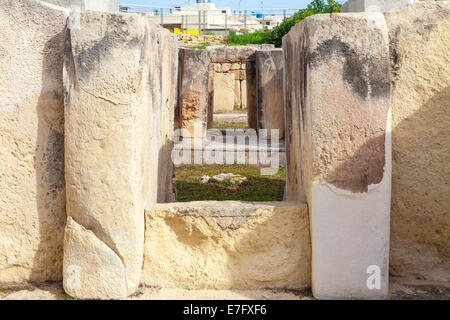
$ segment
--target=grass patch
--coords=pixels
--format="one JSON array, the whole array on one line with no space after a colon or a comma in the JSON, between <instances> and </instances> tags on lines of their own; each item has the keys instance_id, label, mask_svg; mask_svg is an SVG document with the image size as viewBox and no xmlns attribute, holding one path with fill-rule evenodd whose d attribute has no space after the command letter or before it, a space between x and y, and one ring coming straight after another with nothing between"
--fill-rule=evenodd
<instances>
[{"instance_id":1,"label":"grass patch","mask_svg":"<svg viewBox=\"0 0 450 320\"><path fill-rule=\"evenodd\" d=\"M213 122L213 128L216 129L248 129L248 124L246 123L234 123L216 122L217 121Z\"/></svg>"},{"instance_id":2,"label":"grass patch","mask_svg":"<svg viewBox=\"0 0 450 320\"><path fill-rule=\"evenodd\" d=\"M221 165L203 166L185 165L176 168L175 172L177 184L177 194L179 202L202 201L208 201L215 200L219 201L232 200L252 202L282 201L284 193L286 172L285 167L281 167L277 174L272 176L260 176L260 167L252 166L231 165L229 166ZM229 183L214 183L202 184L199 179L204 175L214 176L222 173L231 173L241 175L247 177L248 181L240 185L236 185Z\"/></svg>"},{"instance_id":3,"label":"grass patch","mask_svg":"<svg viewBox=\"0 0 450 320\"><path fill-rule=\"evenodd\" d=\"M258 30L252 33L236 34L236 32L232 30L229 32L228 43L229 45L234 46L244 45L251 44L260 44L271 43L271 32L266 29L262 29L264 30Z\"/></svg>"},{"instance_id":4,"label":"grass patch","mask_svg":"<svg viewBox=\"0 0 450 320\"><path fill-rule=\"evenodd\" d=\"M196 46L189 46L186 48L191 49L198 49L203 50L210 46L211 46L210 42L205 42L201 44Z\"/></svg>"},{"instance_id":5,"label":"grass patch","mask_svg":"<svg viewBox=\"0 0 450 320\"><path fill-rule=\"evenodd\" d=\"M235 105L233 109L233 113L246 114L248 113L248 111L245 107L245 109L238 107L240 106Z\"/></svg>"}]
</instances>

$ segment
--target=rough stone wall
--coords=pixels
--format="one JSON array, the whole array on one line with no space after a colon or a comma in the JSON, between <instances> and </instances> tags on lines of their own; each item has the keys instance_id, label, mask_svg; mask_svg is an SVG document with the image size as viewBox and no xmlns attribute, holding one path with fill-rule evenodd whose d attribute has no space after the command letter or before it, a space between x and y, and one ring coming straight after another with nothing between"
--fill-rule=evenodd
<instances>
[{"instance_id":1,"label":"rough stone wall","mask_svg":"<svg viewBox=\"0 0 450 320\"><path fill-rule=\"evenodd\" d=\"M391 56L393 147L392 213L391 234L391 274L399 276L413 276L433 280L450 281L450 247L449 243L450 225L450 188L449 184L450 158L449 148L450 144L450 57L450 2L439 2L417 3L406 9L385 14L389 30Z\"/></svg>"},{"instance_id":2,"label":"rough stone wall","mask_svg":"<svg viewBox=\"0 0 450 320\"><path fill-rule=\"evenodd\" d=\"M65 108L67 207L68 218L64 242L64 287L67 293L78 298L123 298L134 292L140 283L144 238L144 208L157 202L159 189L163 188L162 196L170 197L172 184L168 184L170 148L166 142L173 132L173 120L176 89L171 83L176 83L176 39L143 16L122 14L103 14L92 12L71 15L66 37L64 78L65 88Z\"/></svg>"},{"instance_id":3,"label":"rough stone wall","mask_svg":"<svg viewBox=\"0 0 450 320\"><path fill-rule=\"evenodd\" d=\"M147 286L179 287L193 289L211 288L216 289L301 289L310 287L311 276L310 263L310 240L307 208L305 204L284 202L263 203L217 202L205 202L177 203L149 207L146 211L145 255L142 281Z\"/></svg>"},{"instance_id":4,"label":"rough stone wall","mask_svg":"<svg viewBox=\"0 0 450 320\"><path fill-rule=\"evenodd\" d=\"M64 224L66 219L65 206L64 157L64 127L63 86L62 79L64 32L68 12L63 9L59 10L54 6L29 0L14 1L0 0L0 169L0 286L11 286L29 281L61 280Z\"/></svg>"}]
</instances>

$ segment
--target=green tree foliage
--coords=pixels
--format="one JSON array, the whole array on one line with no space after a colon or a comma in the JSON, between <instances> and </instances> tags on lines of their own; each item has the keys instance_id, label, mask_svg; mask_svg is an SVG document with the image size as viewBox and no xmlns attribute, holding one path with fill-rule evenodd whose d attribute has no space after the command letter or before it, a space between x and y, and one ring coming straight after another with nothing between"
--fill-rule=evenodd
<instances>
[{"instance_id":1,"label":"green tree foliage","mask_svg":"<svg viewBox=\"0 0 450 320\"><path fill-rule=\"evenodd\" d=\"M260 44L266 43L273 44L277 47L282 47L282 39L290 30L297 23L311 15L323 13L336 13L341 11L341 5L334 0L313 0L306 8L299 11L292 16L286 19L278 26L271 30L264 29L253 32L253 33L238 35L235 32L231 31L228 41L229 45Z\"/></svg>"}]
</instances>

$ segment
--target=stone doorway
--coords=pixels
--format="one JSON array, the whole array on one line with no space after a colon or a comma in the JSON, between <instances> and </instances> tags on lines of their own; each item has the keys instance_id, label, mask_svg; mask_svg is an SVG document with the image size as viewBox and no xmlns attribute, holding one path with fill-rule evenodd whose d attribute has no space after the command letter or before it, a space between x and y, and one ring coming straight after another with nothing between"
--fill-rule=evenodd
<instances>
[{"instance_id":1,"label":"stone doorway","mask_svg":"<svg viewBox=\"0 0 450 320\"><path fill-rule=\"evenodd\" d=\"M248 115L247 73L247 69L252 69L251 62L240 61L233 63L211 63L210 82L210 86L213 90L209 104L209 113L212 119L209 124L209 128L226 129L234 128L249 129Z\"/></svg>"}]
</instances>

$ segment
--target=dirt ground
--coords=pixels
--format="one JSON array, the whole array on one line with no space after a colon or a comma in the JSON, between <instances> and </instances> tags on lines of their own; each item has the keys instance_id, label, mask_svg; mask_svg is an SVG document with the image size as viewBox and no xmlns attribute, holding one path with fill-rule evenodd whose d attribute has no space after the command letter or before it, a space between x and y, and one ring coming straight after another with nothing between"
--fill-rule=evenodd
<instances>
[{"instance_id":1,"label":"dirt ground","mask_svg":"<svg viewBox=\"0 0 450 320\"><path fill-rule=\"evenodd\" d=\"M146 288L142 287L136 294L129 298L131 300L314 300L310 291L258 290L195 290L152 288ZM390 285L390 300L450 300L450 283L437 283L421 280L392 277ZM65 294L60 283L44 283L46 284L32 285L10 289L0 289L0 300L62 300L73 299Z\"/></svg>"}]
</instances>

